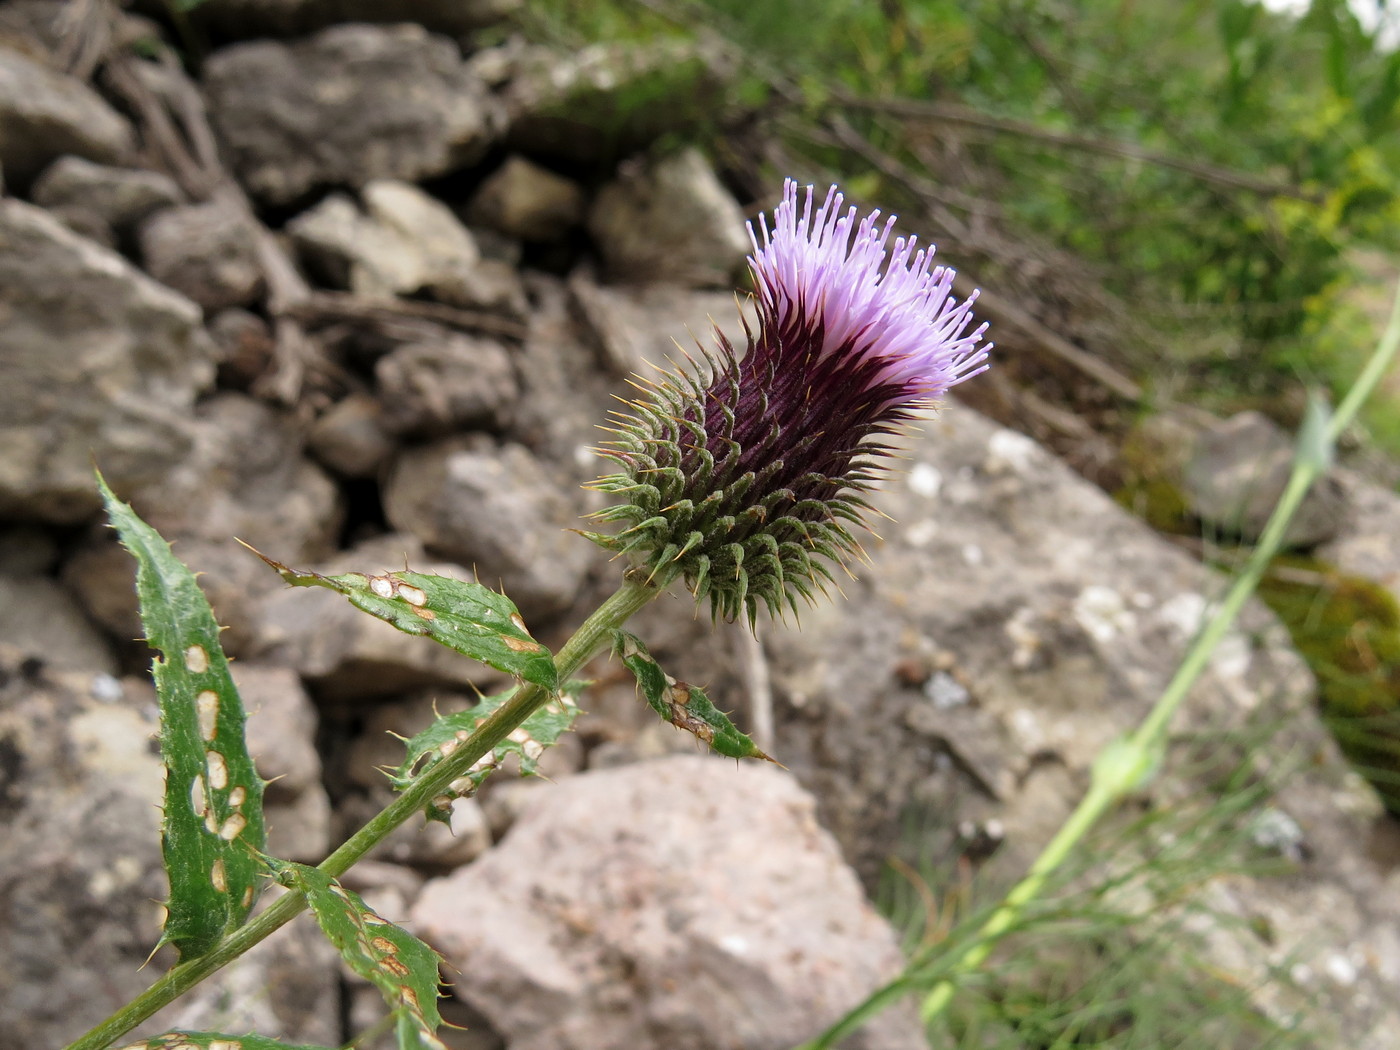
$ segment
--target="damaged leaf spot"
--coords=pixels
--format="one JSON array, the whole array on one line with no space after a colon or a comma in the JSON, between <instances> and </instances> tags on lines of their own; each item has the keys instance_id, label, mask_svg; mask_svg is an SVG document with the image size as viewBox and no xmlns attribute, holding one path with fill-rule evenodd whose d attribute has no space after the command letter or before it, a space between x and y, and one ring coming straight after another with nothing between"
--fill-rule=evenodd
<instances>
[{"instance_id":1,"label":"damaged leaf spot","mask_svg":"<svg viewBox=\"0 0 1400 1050\"><path fill-rule=\"evenodd\" d=\"M427 601L427 594L421 589L405 583L398 584L398 595L413 606L423 606Z\"/></svg>"},{"instance_id":2,"label":"damaged leaf spot","mask_svg":"<svg viewBox=\"0 0 1400 1050\"><path fill-rule=\"evenodd\" d=\"M206 741L212 741L216 732L219 707L219 698L217 693L212 690L203 690L196 695L195 702L195 707L199 730L202 739Z\"/></svg>"},{"instance_id":3,"label":"damaged leaf spot","mask_svg":"<svg viewBox=\"0 0 1400 1050\"><path fill-rule=\"evenodd\" d=\"M187 647L184 652L184 661L188 671L195 674L201 674L209 670L210 662L208 653L201 645L195 644Z\"/></svg>"},{"instance_id":4,"label":"damaged leaf spot","mask_svg":"<svg viewBox=\"0 0 1400 1050\"><path fill-rule=\"evenodd\" d=\"M502 635L501 640L511 650L517 652L540 652L545 649L541 644L531 639L524 639L516 638L506 635Z\"/></svg>"},{"instance_id":5,"label":"damaged leaf spot","mask_svg":"<svg viewBox=\"0 0 1400 1050\"><path fill-rule=\"evenodd\" d=\"M247 825L247 819L240 813L233 813L218 830L219 837L225 841L231 841L238 837Z\"/></svg>"},{"instance_id":6,"label":"damaged leaf spot","mask_svg":"<svg viewBox=\"0 0 1400 1050\"><path fill-rule=\"evenodd\" d=\"M196 817L205 817L207 812L206 794L203 776L195 776L192 781L190 787L190 800L192 810Z\"/></svg>"},{"instance_id":7,"label":"damaged leaf spot","mask_svg":"<svg viewBox=\"0 0 1400 1050\"><path fill-rule=\"evenodd\" d=\"M210 786L216 790L224 790L228 784L228 767L223 755L216 751L211 750L206 752L206 763L208 771Z\"/></svg>"},{"instance_id":8,"label":"damaged leaf spot","mask_svg":"<svg viewBox=\"0 0 1400 1050\"><path fill-rule=\"evenodd\" d=\"M226 868L223 859L221 858L214 862L210 872L211 882L216 890L221 893L227 893L228 887Z\"/></svg>"}]
</instances>

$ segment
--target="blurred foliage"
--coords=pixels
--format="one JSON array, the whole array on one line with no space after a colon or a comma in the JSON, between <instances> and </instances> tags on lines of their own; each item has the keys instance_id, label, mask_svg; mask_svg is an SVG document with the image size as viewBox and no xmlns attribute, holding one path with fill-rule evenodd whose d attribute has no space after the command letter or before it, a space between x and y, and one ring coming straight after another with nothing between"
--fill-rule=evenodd
<instances>
[{"instance_id":1,"label":"blurred foliage","mask_svg":"<svg viewBox=\"0 0 1400 1050\"><path fill-rule=\"evenodd\" d=\"M1317 0L1296 20L1243 0L1115 0L1087 5L1054 0L832 0L756 4L746 0L538 0L531 17L576 40L717 32L745 54L738 97L768 100L783 112L791 147L838 174L855 194L902 207L909 194L857 151L804 141L800 129L842 120L881 152L927 178L931 154L959 153L979 174L981 184L952 186L942 203L965 215L986 208L1008 237L1022 230L1074 254L1170 351L1150 366L1175 394L1205 397L1224 408L1264 398L1300 377L1343 390L1378 330L1345 303L1358 249L1400 249L1400 53L1380 51L1342 0ZM1400 449L1400 427L1385 427L1400 402L1393 399L1370 415L1391 445ZM985 122L950 120L938 105L958 105ZM921 103L936 112L891 112L888 103Z\"/></svg>"},{"instance_id":2,"label":"blurred foliage","mask_svg":"<svg viewBox=\"0 0 1400 1050\"><path fill-rule=\"evenodd\" d=\"M916 962L906 974L909 987L927 989L948 976L959 983L951 1008L929 1030L930 1046L984 1050L1045 1050L1074 1047L1126 1050L1197 1047L1261 1050L1337 1045L1325 1033L1326 1018L1309 1011L1311 995L1288 976L1290 931L1275 930L1264 907L1239 909L1245 879L1285 876L1298 865L1288 821L1274 805L1276 787L1306 755L1290 754L1276 708L1237 726L1209 725L1179 737L1174 762L1184 779L1202 787L1193 797L1129 805L1087 839L978 975L961 974L947 967L958 943L975 934L1002 893L995 856L988 864L977 840L960 837L968 853L948 862L942 813L911 807L900 851L877 889L876 904L906 936L905 951ZM1299 1014L1288 1027L1260 1012L1260 1001L1289 1002ZM1278 760L1268 775L1253 757L1263 751ZM1234 947L1221 958L1224 942Z\"/></svg>"},{"instance_id":3,"label":"blurred foliage","mask_svg":"<svg viewBox=\"0 0 1400 1050\"><path fill-rule=\"evenodd\" d=\"M1321 713L1353 766L1374 785L1390 812L1400 814L1400 609L1385 587L1357 577L1344 575L1320 562L1292 556L1279 557L1270 573L1261 582L1258 593L1288 628L1296 646L1318 678Z\"/></svg>"}]
</instances>

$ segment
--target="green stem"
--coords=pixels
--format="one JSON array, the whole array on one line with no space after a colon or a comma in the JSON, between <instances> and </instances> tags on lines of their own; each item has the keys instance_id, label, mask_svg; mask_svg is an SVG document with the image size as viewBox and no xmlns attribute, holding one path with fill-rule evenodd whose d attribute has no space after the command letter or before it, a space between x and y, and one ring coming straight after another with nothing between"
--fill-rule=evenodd
<instances>
[{"instance_id":1,"label":"green stem","mask_svg":"<svg viewBox=\"0 0 1400 1050\"><path fill-rule=\"evenodd\" d=\"M1304 439L1286 486L1251 555L1144 721L1126 738L1115 742L1096 760L1091 788L1025 875L946 966L951 975L969 972L984 963L1000 937L1013 927L1085 835L1122 798L1138 786L1159 761L1172 718L1282 545L1287 526L1315 479L1327 469L1327 457L1318 449L1308 449L1306 427ZM1393 362L1400 347L1400 291L1398 287L1387 327L1371 358L1324 429L1314 437L1329 450ZM824 1050L874 1016L932 955L925 951L896 979L879 988L819 1037L797 1050ZM953 975L940 980L925 997L920 1012L926 1024L938 1017L950 1003L957 986Z\"/></svg>"},{"instance_id":2,"label":"green stem","mask_svg":"<svg viewBox=\"0 0 1400 1050\"><path fill-rule=\"evenodd\" d=\"M445 790L553 696L543 687L530 685L520 689L478 727L474 735L448 757L434 765L320 864L321 870L338 877L393 831ZM301 893L289 891L203 956L175 966L147 990L66 1048L70 1050L102 1050L128 1031L287 923L307 906ZM628 572L618 590L602 603L563 646L554 658L561 683L610 642L612 633L662 590Z\"/></svg>"}]
</instances>

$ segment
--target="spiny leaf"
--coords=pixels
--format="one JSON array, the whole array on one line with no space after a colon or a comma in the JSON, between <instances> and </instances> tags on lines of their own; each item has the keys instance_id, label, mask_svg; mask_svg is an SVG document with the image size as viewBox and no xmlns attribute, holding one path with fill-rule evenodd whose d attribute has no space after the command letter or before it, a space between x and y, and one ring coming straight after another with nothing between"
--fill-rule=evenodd
<instances>
[{"instance_id":1,"label":"spiny leaf","mask_svg":"<svg viewBox=\"0 0 1400 1050\"><path fill-rule=\"evenodd\" d=\"M482 781L501 764L507 754L519 755L520 770L523 775L535 774L540 757L571 725L578 713L575 697L584 683L570 680L561 692L533 714L463 776L424 808L429 819L450 823L452 801L473 794ZM406 743L406 759L391 777L395 789L404 790L417 778L468 740L479 725L513 695L513 690L482 698L472 709L440 717Z\"/></svg>"},{"instance_id":2,"label":"spiny leaf","mask_svg":"<svg viewBox=\"0 0 1400 1050\"><path fill-rule=\"evenodd\" d=\"M162 940L176 945L182 960L198 957L244 922L262 884L262 869L255 855L264 848L263 785L246 750L244 735L245 714L219 641L220 628L192 573L172 553L168 544L127 505L118 501L99 474L98 482L111 522L138 563L137 587L146 639L161 655L153 661L153 675L160 702L160 745L166 768L162 846L171 891Z\"/></svg>"},{"instance_id":3,"label":"spiny leaf","mask_svg":"<svg viewBox=\"0 0 1400 1050\"><path fill-rule=\"evenodd\" d=\"M353 605L409 634L426 636L466 656L552 691L557 688L557 672L550 651L531 636L514 604L503 595L477 583L457 580L449 577L405 571L374 575L358 573L330 576L293 569L249 548L293 586L322 586L345 595Z\"/></svg>"},{"instance_id":4,"label":"spiny leaf","mask_svg":"<svg viewBox=\"0 0 1400 1050\"><path fill-rule=\"evenodd\" d=\"M320 926L352 971L374 984L384 996L395 1019L396 1032L401 1050L445 1050L435 1033L442 1021L437 1006L440 957L422 941L376 914L359 895L341 886L334 878L318 869L299 864L267 859L280 883L303 892Z\"/></svg>"},{"instance_id":5,"label":"spiny leaf","mask_svg":"<svg viewBox=\"0 0 1400 1050\"><path fill-rule=\"evenodd\" d=\"M177 1030L124 1046L118 1050L326 1050L326 1048L301 1044L291 1044L266 1037L252 1034L236 1036L221 1033L186 1031Z\"/></svg>"},{"instance_id":6,"label":"spiny leaf","mask_svg":"<svg viewBox=\"0 0 1400 1050\"><path fill-rule=\"evenodd\" d=\"M678 681L665 674L638 638L626 631L614 631L614 652L633 673L649 704L671 724L696 736L718 753L730 757L760 759L780 764L755 746L750 738L738 730L724 713L715 707L701 688Z\"/></svg>"}]
</instances>

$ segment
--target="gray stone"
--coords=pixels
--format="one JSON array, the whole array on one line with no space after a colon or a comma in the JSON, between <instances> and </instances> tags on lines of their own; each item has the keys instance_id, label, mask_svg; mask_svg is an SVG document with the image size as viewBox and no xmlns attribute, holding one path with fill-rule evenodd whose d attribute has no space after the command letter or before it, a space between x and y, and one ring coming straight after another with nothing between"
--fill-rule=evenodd
<instances>
[{"instance_id":1,"label":"gray stone","mask_svg":"<svg viewBox=\"0 0 1400 1050\"><path fill-rule=\"evenodd\" d=\"M234 536L268 553L296 559L321 558L335 549L342 515L338 490L325 473L302 456L304 441L294 415L239 393L225 392L208 399L198 406L196 448L158 482L132 492L134 506L165 536L232 544Z\"/></svg>"},{"instance_id":2,"label":"gray stone","mask_svg":"<svg viewBox=\"0 0 1400 1050\"><path fill-rule=\"evenodd\" d=\"M479 158L496 136L499 116L482 83L464 67L456 45L417 26L342 25L293 44L264 41L234 45L215 52L205 65L204 78L212 118L237 175L250 192L270 204L289 204L322 185L361 185L379 177L412 180L449 173Z\"/></svg>"},{"instance_id":3,"label":"gray stone","mask_svg":"<svg viewBox=\"0 0 1400 1050\"><path fill-rule=\"evenodd\" d=\"M588 542L566 531L578 523L577 505L561 481L524 447L513 443L498 447L488 438L466 436L405 450L393 469L384 494L385 514L395 527L418 536L430 551L473 568L483 583L503 590L516 604L527 621L544 621L566 610L577 597L594 554Z\"/></svg>"},{"instance_id":4,"label":"gray stone","mask_svg":"<svg viewBox=\"0 0 1400 1050\"><path fill-rule=\"evenodd\" d=\"M64 156L45 170L32 187L31 197L34 203L46 208L80 208L93 213L109 228L119 234L130 233L137 224L159 210L179 204L182 200L182 193L169 177L157 172L122 168L93 163L76 156Z\"/></svg>"},{"instance_id":5,"label":"gray stone","mask_svg":"<svg viewBox=\"0 0 1400 1050\"><path fill-rule=\"evenodd\" d=\"M319 862L330 849L330 803L322 778L322 763L316 747L318 715L298 676L289 669L236 660L230 667L248 718L245 731L248 749L260 776L269 781L264 794L268 836L268 852L275 856L309 863Z\"/></svg>"},{"instance_id":6,"label":"gray stone","mask_svg":"<svg viewBox=\"0 0 1400 1050\"><path fill-rule=\"evenodd\" d=\"M291 667L308 680L331 714L354 714L354 702L410 694L425 688L469 688L479 683L484 691L500 686L501 676L428 639L408 637L388 624L362 612L332 592L318 588L281 588L264 597L253 619L255 636L250 653L267 662ZM361 544L328 561L296 566L331 575L347 572L380 573L410 567L417 571L470 578L470 572L458 566L425 559L420 542L410 536L387 535Z\"/></svg>"},{"instance_id":7,"label":"gray stone","mask_svg":"<svg viewBox=\"0 0 1400 1050\"><path fill-rule=\"evenodd\" d=\"M1335 476L1344 490L1347 510L1337 535L1315 551L1317 558L1336 567L1344 573L1359 576L1385 586L1400 603L1400 494L1372 483L1349 471L1337 471Z\"/></svg>"},{"instance_id":8,"label":"gray stone","mask_svg":"<svg viewBox=\"0 0 1400 1050\"><path fill-rule=\"evenodd\" d=\"M1202 433L1185 468L1184 491L1190 510L1209 525L1250 541L1257 540L1286 486L1295 453L1295 441L1268 418L1257 412L1244 412ZM1285 543L1296 546L1311 546L1335 537L1345 514L1343 493L1334 477L1324 476L1315 483L1285 532Z\"/></svg>"},{"instance_id":9,"label":"gray stone","mask_svg":"<svg viewBox=\"0 0 1400 1050\"><path fill-rule=\"evenodd\" d=\"M0 576L0 638L19 649L25 657L57 670L116 673L117 667L110 644L93 626L70 594L54 580L40 576Z\"/></svg>"},{"instance_id":10,"label":"gray stone","mask_svg":"<svg viewBox=\"0 0 1400 1050\"><path fill-rule=\"evenodd\" d=\"M509 119L508 146L524 155L551 157L574 162L612 161L643 149L664 135L713 126L717 115L731 108L730 93L736 65L718 49L686 40L672 39L633 43L597 43L566 52L544 47L490 49L473 56L472 66L501 87Z\"/></svg>"},{"instance_id":11,"label":"gray stone","mask_svg":"<svg viewBox=\"0 0 1400 1050\"><path fill-rule=\"evenodd\" d=\"M183 205L159 211L142 224L138 236L145 269L155 278L211 311L254 304L262 297L264 283L254 232L247 219L226 201L213 201L201 204Z\"/></svg>"},{"instance_id":12,"label":"gray stone","mask_svg":"<svg viewBox=\"0 0 1400 1050\"><path fill-rule=\"evenodd\" d=\"M308 261L334 283L362 295L387 297L433 289L437 285L465 280L479 261L479 252L470 234L445 205L408 183L378 180L365 186L363 213L347 196L334 194L288 224L288 231Z\"/></svg>"},{"instance_id":13,"label":"gray stone","mask_svg":"<svg viewBox=\"0 0 1400 1050\"><path fill-rule=\"evenodd\" d=\"M697 358L716 347L715 328L738 350L747 346L746 324L756 332L757 316L752 301L729 292L707 292L666 284L609 287L598 284L579 272L569 279L569 290L607 366L615 375L637 375L655 379L657 367L670 370L687 355Z\"/></svg>"},{"instance_id":14,"label":"gray stone","mask_svg":"<svg viewBox=\"0 0 1400 1050\"><path fill-rule=\"evenodd\" d=\"M317 460L334 473L347 478L374 478L394 453L395 445L386 428L383 412L377 399L368 394L355 393L339 401L319 417L308 432L308 449Z\"/></svg>"},{"instance_id":15,"label":"gray stone","mask_svg":"<svg viewBox=\"0 0 1400 1050\"><path fill-rule=\"evenodd\" d=\"M385 425L394 433L418 436L440 436L461 429L504 429L520 391L509 353L498 342L462 335L447 335L440 341L404 344L375 363L375 377Z\"/></svg>"},{"instance_id":16,"label":"gray stone","mask_svg":"<svg viewBox=\"0 0 1400 1050\"><path fill-rule=\"evenodd\" d=\"M199 307L134 269L125 259L76 235L38 208L10 199L0 201L0 345L5 346L0 377L0 514L62 523L83 521L101 506L91 471L95 462L120 494L161 478L190 450L193 440L192 414L195 396L214 380L213 349L201 327Z\"/></svg>"},{"instance_id":17,"label":"gray stone","mask_svg":"<svg viewBox=\"0 0 1400 1050\"><path fill-rule=\"evenodd\" d=\"M24 188L53 160L67 153L102 163L119 163L130 154L135 140L130 124L85 84L10 48L0 47L0 160L8 180Z\"/></svg>"},{"instance_id":18,"label":"gray stone","mask_svg":"<svg viewBox=\"0 0 1400 1050\"><path fill-rule=\"evenodd\" d=\"M609 278L617 281L643 283L674 283L688 286L733 288L734 278L751 248L739 205L718 180L704 155L692 147L647 164L625 167L617 180L601 188L588 215L587 225L601 252Z\"/></svg>"},{"instance_id":19,"label":"gray stone","mask_svg":"<svg viewBox=\"0 0 1400 1050\"><path fill-rule=\"evenodd\" d=\"M582 222L584 211L584 194L579 184L517 155L512 155L483 182L469 205L467 216L470 221L524 241L547 242L560 240Z\"/></svg>"},{"instance_id":20,"label":"gray stone","mask_svg":"<svg viewBox=\"0 0 1400 1050\"><path fill-rule=\"evenodd\" d=\"M761 766L686 756L575 777L556 789L539 791L506 840L477 863L427 885L411 913L416 929L445 955L452 969L454 993L481 1011L514 1050L626 1047L638 1048L785 1047L814 1035L901 967L895 935L869 905L831 838L816 823L813 801L787 773ZM900 1006L882 1014L843 1046L890 1049L925 1046L911 1006Z\"/></svg>"},{"instance_id":21,"label":"gray stone","mask_svg":"<svg viewBox=\"0 0 1400 1050\"><path fill-rule=\"evenodd\" d=\"M526 321L530 308L523 280L517 267L503 260L484 258L468 270L458 269L444 274L430 286L433 298L446 304L469 310L477 310L520 321Z\"/></svg>"}]
</instances>

